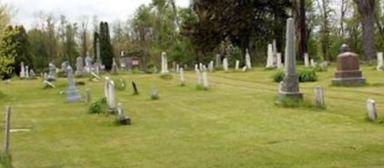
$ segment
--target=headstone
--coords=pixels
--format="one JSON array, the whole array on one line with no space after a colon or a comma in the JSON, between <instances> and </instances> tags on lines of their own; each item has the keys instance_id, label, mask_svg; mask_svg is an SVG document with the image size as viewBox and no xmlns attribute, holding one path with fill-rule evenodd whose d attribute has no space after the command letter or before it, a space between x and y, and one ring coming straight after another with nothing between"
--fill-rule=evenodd
<instances>
[{"instance_id":1,"label":"headstone","mask_svg":"<svg viewBox=\"0 0 384 168\"><path fill-rule=\"evenodd\" d=\"M247 70L247 66L245 66L242 68L242 72L246 72Z\"/></svg>"},{"instance_id":2,"label":"headstone","mask_svg":"<svg viewBox=\"0 0 384 168\"><path fill-rule=\"evenodd\" d=\"M79 57L81 56L77 57L76 62L76 70L75 74L78 76L82 76L84 71L84 64L83 57Z\"/></svg>"},{"instance_id":3,"label":"headstone","mask_svg":"<svg viewBox=\"0 0 384 168\"><path fill-rule=\"evenodd\" d=\"M310 66L309 57L308 53L305 53L304 56L304 63L305 67L309 67Z\"/></svg>"},{"instance_id":4,"label":"headstone","mask_svg":"<svg viewBox=\"0 0 384 168\"><path fill-rule=\"evenodd\" d=\"M48 81L51 82L56 81L56 68L54 64L50 63L49 64L49 72L47 78Z\"/></svg>"},{"instance_id":5,"label":"headstone","mask_svg":"<svg viewBox=\"0 0 384 168\"><path fill-rule=\"evenodd\" d=\"M205 69L203 67L205 66L201 63L199 63L199 70L202 71Z\"/></svg>"},{"instance_id":6,"label":"headstone","mask_svg":"<svg viewBox=\"0 0 384 168\"><path fill-rule=\"evenodd\" d=\"M108 108L109 106L108 112L112 114L114 114L116 110L115 103L115 93L114 82L108 78L106 78L104 89L105 93L105 96L107 100Z\"/></svg>"},{"instance_id":7,"label":"headstone","mask_svg":"<svg viewBox=\"0 0 384 168\"><path fill-rule=\"evenodd\" d=\"M118 66L114 57L113 60L111 72L113 74L117 74L118 72Z\"/></svg>"},{"instance_id":8,"label":"headstone","mask_svg":"<svg viewBox=\"0 0 384 168\"><path fill-rule=\"evenodd\" d=\"M269 44L268 46L267 59L267 63L266 68L269 69L275 68L274 65L273 51L273 47L272 44Z\"/></svg>"},{"instance_id":9,"label":"headstone","mask_svg":"<svg viewBox=\"0 0 384 168\"><path fill-rule=\"evenodd\" d=\"M61 71L64 72L64 75L67 75L67 67L69 66L69 62L65 61L61 64Z\"/></svg>"},{"instance_id":10,"label":"headstone","mask_svg":"<svg viewBox=\"0 0 384 168\"><path fill-rule=\"evenodd\" d=\"M220 68L221 66L221 55L220 54L216 54L216 68Z\"/></svg>"},{"instance_id":11,"label":"headstone","mask_svg":"<svg viewBox=\"0 0 384 168\"><path fill-rule=\"evenodd\" d=\"M71 66L68 66L67 69L67 75L69 87L68 88L66 91L67 95L67 102L70 103L74 103L81 102L81 97L76 87L74 79L73 70Z\"/></svg>"},{"instance_id":12,"label":"headstone","mask_svg":"<svg viewBox=\"0 0 384 168\"><path fill-rule=\"evenodd\" d=\"M378 54L377 52L377 71L384 71L384 63L383 52L379 52Z\"/></svg>"},{"instance_id":13,"label":"headstone","mask_svg":"<svg viewBox=\"0 0 384 168\"><path fill-rule=\"evenodd\" d=\"M7 106L5 111L5 115L4 132L4 143L3 141L4 147L4 154L8 156L10 156L10 137L11 121L11 107L9 106Z\"/></svg>"},{"instance_id":14,"label":"headstone","mask_svg":"<svg viewBox=\"0 0 384 168\"><path fill-rule=\"evenodd\" d=\"M322 87L315 87L315 103L316 107L320 108L324 108L325 106L324 90L324 88Z\"/></svg>"},{"instance_id":15,"label":"headstone","mask_svg":"<svg viewBox=\"0 0 384 168\"><path fill-rule=\"evenodd\" d=\"M235 70L239 70L240 62L241 61L237 60L236 59Z\"/></svg>"},{"instance_id":16,"label":"headstone","mask_svg":"<svg viewBox=\"0 0 384 168\"><path fill-rule=\"evenodd\" d=\"M209 88L208 73L205 71L202 72L203 84L204 90L208 90Z\"/></svg>"},{"instance_id":17,"label":"headstone","mask_svg":"<svg viewBox=\"0 0 384 168\"><path fill-rule=\"evenodd\" d=\"M180 68L180 73L179 71L180 79L180 84L181 86L185 86L185 81L184 72L184 68Z\"/></svg>"},{"instance_id":18,"label":"headstone","mask_svg":"<svg viewBox=\"0 0 384 168\"><path fill-rule=\"evenodd\" d=\"M312 68L316 68L317 67L317 63L313 60L315 59L311 59L310 61L311 65Z\"/></svg>"},{"instance_id":19,"label":"headstone","mask_svg":"<svg viewBox=\"0 0 384 168\"><path fill-rule=\"evenodd\" d=\"M274 66L277 67L277 52L278 54L277 47L277 43L275 39L274 39L272 44L273 46L272 45L273 49L273 54L274 62Z\"/></svg>"},{"instance_id":20,"label":"headstone","mask_svg":"<svg viewBox=\"0 0 384 168\"><path fill-rule=\"evenodd\" d=\"M342 51L346 51L346 52L341 53L337 58L337 71L333 80L332 79L332 83L336 85L349 86L358 85L362 85L366 83L366 80L363 78L362 73L360 70L359 63L358 55L352 52L348 51L349 50L348 46L344 45L343 46Z\"/></svg>"},{"instance_id":21,"label":"headstone","mask_svg":"<svg viewBox=\"0 0 384 168\"><path fill-rule=\"evenodd\" d=\"M118 115L117 114L119 124L122 125L131 125L131 119L128 117L126 117L122 108L122 103L118 103L117 111Z\"/></svg>"},{"instance_id":22,"label":"headstone","mask_svg":"<svg viewBox=\"0 0 384 168\"><path fill-rule=\"evenodd\" d=\"M150 100L156 100L160 99L157 88L154 86L152 86L150 98L152 99Z\"/></svg>"},{"instance_id":23,"label":"headstone","mask_svg":"<svg viewBox=\"0 0 384 168\"><path fill-rule=\"evenodd\" d=\"M45 88L55 88L55 85L47 80L44 80L43 83Z\"/></svg>"},{"instance_id":24,"label":"headstone","mask_svg":"<svg viewBox=\"0 0 384 168\"><path fill-rule=\"evenodd\" d=\"M250 54L248 49L246 49L246 53L245 57L246 63L246 68L248 69L252 69L251 59Z\"/></svg>"},{"instance_id":25,"label":"headstone","mask_svg":"<svg viewBox=\"0 0 384 168\"><path fill-rule=\"evenodd\" d=\"M90 57L88 52L87 51L87 55L85 59L85 68L84 68L86 73L88 73L89 74L92 70L92 58Z\"/></svg>"},{"instance_id":26,"label":"headstone","mask_svg":"<svg viewBox=\"0 0 384 168\"><path fill-rule=\"evenodd\" d=\"M281 84L281 88L279 91L279 97L282 98L289 98L295 100L301 100L303 99L303 95L304 94L300 93L298 76L296 72L296 40L294 19L290 17L287 21L286 37L285 62L285 76L283 81Z\"/></svg>"},{"instance_id":27,"label":"headstone","mask_svg":"<svg viewBox=\"0 0 384 168\"><path fill-rule=\"evenodd\" d=\"M25 66L25 78L28 79L30 78L29 71L29 66Z\"/></svg>"},{"instance_id":28,"label":"headstone","mask_svg":"<svg viewBox=\"0 0 384 168\"><path fill-rule=\"evenodd\" d=\"M161 57L162 64L161 69L161 74L167 74L169 73L168 66L168 62L166 52L162 52Z\"/></svg>"},{"instance_id":29,"label":"headstone","mask_svg":"<svg viewBox=\"0 0 384 168\"><path fill-rule=\"evenodd\" d=\"M180 73L180 65L178 64L176 64L176 74Z\"/></svg>"},{"instance_id":30,"label":"headstone","mask_svg":"<svg viewBox=\"0 0 384 168\"><path fill-rule=\"evenodd\" d=\"M25 78L25 69L24 62L21 62L20 67L20 78L23 79Z\"/></svg>"},{"instance_id":31,"label":"headstone","mask_svg":"<svg viewBox=\"0 0 384 168\"><path fill-rule=\"evenodd\" d=\"M92 99L90 89L86 89L85 99L85 103L88 103L86 104L91 103Z\"/></svg>"},{"instance_id":32,"label":"headstone","mask_svg":"<svg viewBox=\"0 0 384 168\"><path fill-rule=\"evenodd\" d=\"M96 74L97 73L91 72L91 74L95 79L100 80L101 80L101 77Z\"/></svg>"},{"instance_id":33,"label":"headstone","mask_svg":"<svg viewBox=\"0 0 384 168\"><path fill-rule=\"evenodd\" d=\"M223 68L225 72L228 72L228 67L229 65L228 64L228 60L229 59L225 58L223 60Z\"/></svg>"},{"instance_id":34,"label":"headstone","mask_svg":"<svg viewBox=\"0 0 384 168\"><path fill-rule=\"evenodd\" d=\"M133 95L139 95L138 87L137 86L135 82L133 81L132 81Z\"/></svg>"},{"instance_id":35,"label":"headstone","mask_svg":"<svg viewBox=\"0 0 384 168\"><path fill-rule=\"evenodd\" d=\"M284 68L284 64L282 62L282 57L281 53L277 53L277 68L281 69Z\"/></svg>"},{"instance_id":36,"label":"headstone","mask_svg":"<svg viewBox=\"0 0 384 168\"><path fill-rule=\"evenodd\" d=\"M367 100L367 105L368 119L371 121L375 121L377 118L377 113L376 104L374 100L370 99Z\"/></svg>"},{"instance_id":37,"label":"headstone","mask_svg":"<svg viewBox=\"0 0 384 168\"><path fill-rule=\"evenodd\" d=\"M215 62L211 61L208 66L209 73L210 71L212 73L214 70L214 63Z\"/></svg>"},{"instance_id":38,"label":"headstone","mask_svg":"<svg viewBox=\"0 0 384 168\"><path fill-rule=\"evenodd\" d=\"M202 71L199 70L201 69L198 69L194 72L196 72L197 80L197 84L198 86L202 86L203 84L203 80Z\"/></svg>"},{"instance_id":39,"label":"headstone","mask_svg":"<svg viewBox=\"0 0 384 168\"><path fill-rule=\"evenodd\" d=\"M330 64L326 61L325 61L321 63L320 63L319 67L321 70L322 71L327 71L328 69L328 65Z\"/></svg>"},{"instance_id":40,"label":"headstone","mask_svg":"<svg viewBox=\"0 0 384 168\"><path fill-rule=\"evenodd\" d=\"M36 79L36 74L32 68L30 71L30 78L32 79Z\"/></svg>"}]
</instances>

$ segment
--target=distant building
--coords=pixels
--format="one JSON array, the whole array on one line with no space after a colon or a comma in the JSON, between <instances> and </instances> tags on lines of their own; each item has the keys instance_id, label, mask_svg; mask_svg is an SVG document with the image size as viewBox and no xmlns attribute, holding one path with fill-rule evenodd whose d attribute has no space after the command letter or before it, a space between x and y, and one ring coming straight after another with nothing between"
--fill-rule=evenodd
<instances>
[{"instance_id":1,"label":"distant building","mask_svg":"<svg viewBox=\"0 0 384 168\"><path fill-rule=\"evenodd\" d=\"M140 69L142 68L142 58L143 52L141 51L137 51L139 52L135 52L127 53L123 52L122 51L120 60L121 64L121 68L124 70L125 70Z\"/></svg>"}]
</instances>

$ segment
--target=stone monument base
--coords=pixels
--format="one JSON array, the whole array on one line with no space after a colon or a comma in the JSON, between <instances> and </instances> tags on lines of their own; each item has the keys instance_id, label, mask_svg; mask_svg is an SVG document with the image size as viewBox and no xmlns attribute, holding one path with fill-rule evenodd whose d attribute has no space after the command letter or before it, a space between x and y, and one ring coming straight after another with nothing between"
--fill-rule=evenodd
<instances>
[{"instance_id":1,"label":"stone monument base","mask_svg":"<svg viewBox=\"0 0 384 168\"><path fill-rule=\"evenodd\" d=\"M299 92L279 92L279 95L278 96L280 100L287 98L297 101L303 100L303 94Z\"/></svg>"},{"instance_id":2,"label":"stone monument base","mask_svg":"<svg viewBox=\"0 0 384 168\"><path fill-rule=\"evenodd\" d=\"M131 119L129 118L122 118L124 119L120 119L119 122L120 125L131 125Z\"/></svg>"},{"instance_id":3,"label":"stone monument base","mask_svg":"<svg viewBox=\"0 0 384 168\"><path fill-rule=\"evenodd\" d=\"M364 78L360 77L355 77L357 78L336 78L332 80L332 84L334 85L343 86L357 86L366 84L366 80Z\"/></svg>"},{"instance_id":4,"label":"stone monument base","mask_svg":"<svg viewBox=\"0 0 384 168\"><path fill-rule=\"evenodd\" d=\"M77 103L81 102L81 97L77 91L78 90L74 90L70 89L71 90L67 90L67 102L70 103Z\"/></svg>"}]
</instances>

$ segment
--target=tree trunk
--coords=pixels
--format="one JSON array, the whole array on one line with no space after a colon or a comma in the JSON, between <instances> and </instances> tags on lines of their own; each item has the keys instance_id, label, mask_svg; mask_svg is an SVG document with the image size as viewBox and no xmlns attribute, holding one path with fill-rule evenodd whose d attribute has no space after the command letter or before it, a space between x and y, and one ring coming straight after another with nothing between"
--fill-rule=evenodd
<instances>
[{"instance_id":1,"label":"tree trunk","mask_svg":"<svg viewBox=\"0 0 384 168\"><path fill-rule=\"evenodd\" d=\"M375 13L375 0L354 0L358 7L359 12L361 15L363 19L362 18L363 36L363 44L364 54L366 58L370 63L375 59L376 51L374 37L374 33Z\"/></svg>"},{"instance_id":2,"label":"tree trunk","mask_svg":"<svg viewBox=\"0 0 384 168\"><path fill-rule=\"evenodd\" d=\"M305 1L306 0L299 0L299 23L298 27L299 31L299 51L300 57L304 59L304 54L308 52L307 38L307 33L306 18Z\"/></svg>"}]
</instances>

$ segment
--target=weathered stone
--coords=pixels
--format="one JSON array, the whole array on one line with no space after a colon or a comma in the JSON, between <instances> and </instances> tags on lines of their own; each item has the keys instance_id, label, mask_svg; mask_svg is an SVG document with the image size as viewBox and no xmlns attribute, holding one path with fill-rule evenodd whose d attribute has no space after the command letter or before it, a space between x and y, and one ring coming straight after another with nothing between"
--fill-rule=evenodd
<instances>
[{"instance_id":1,"label":"weathered stone","mask_svg":"<svg viewBox=\"0 0 384 168\"><path fill-rule=\"evenodd\" d=\"M310 62L308 53L305 53L304 56L304 63L305 67L309 67L310 66Z\"/></svg>"},{"instance_id":2,"label":"weathered stone","mask_svg":"<svg viewBox=\"0 0 384 168\"><path fill-rule=\"evenodd\" d=\"M132 83L133 95L139 95L138 87L137 86L135 82L133 80Z\"/></svg>"},{"instance_id":3,"label":"weathered stone","mask_svg":"<svg viewBox=\"0 0 384 168\"><path fill-rule=\"evenodd\" d=\"M67 69L67 75L69 87L68 88L66 91L67 95L67 102L70 103L74 103L81 102L81 97L76 87L73 74L73 70L71 66L68 66Z\"/></svg>"},{"instance_id":4,"label":"weathered stone","mask_svg":"<svg viewBox=\"0 0 384 168\"><path fill-rule=\"evenodd\" d=\"M228 60L229 59L225 58L223 60L223 68L225 72L227 72L229 68L228 66L229 66Z\"/></svg>"},{"instance_id":5,"label":"weathered stone","mask_svg":"<svg viewBox=\"0 0 384 168\"><path fill-rule=\"evenodd\" d=\"M105 96L107 100L108 107L109 107L108 111L109 113L114 114L116 110L115 103L115 97L114 82L108 78L106 78L104 89L105 93Z\"/></svg>"},{"instance_id":6,"label":"weathered stone","mask_svg":"<svg viewBox=\"0 0 384 168\"><path fill-rule=\"evenodd\" d=\"M24 62L21 62L20 67L20 72L19 77L22 79L26 78L25 77L25 69Z\"/></svg>"},{"instance_id":7,"label":"weathered stone","mask_svg":"<svg viewBox=\"0 0 384 168\"><path fill-rule=\"evenodd\" d=\"M51 82L56 80L56 68L54 64L50 63L49 64L49 72L47 76L47 81Z\"/></svg>"},{"instance_id":8,"label":"weathered stone","mask_svg":"<svg viewBox=\"0 0 384 168\"><path fill-rule=\"evenodd\" d=\"M216 68L220 68L221 66L221 56L222 55L218 54L216 56Z\"/></svg>"},{"instance_id":9,"label":"weathered stone","mask_svg":"<svg viewBox=\"0 0 384 168\"><path fill-rule=\"evenodd\" d=\"M325 106L324 90L324 88L322 87L316 87L315 90L315 103L316 107L320 108L324 108Z\"/></svg>"},{"instance_id":10,"label":"weathered stone","mask_svg":"<svg viewBox=\"0 0 384 168\"><path fill-rule=\"evenodd\" d=\"M296 43L295 37L296 38L295 32L294 19L290 17L287 21L286 38L285 69L285 76L283 81L281 84L281 88L279 91L279 97L282 98L289 98L295 100L302 100L304 96L300 93L298 76L296 72L296 51L295 47Z\"/></svg>"},{"instance_id":11,"label":"weathered stone","mask_svg":"<svg viewBox=\"0 0 384 168\"><path fill-rule=\"evenodd\" d=\"M282 57L281 53L277 53L277 68L282 69L280 68L284 68L284 64L282 62Z\"/></svg>"},{"instance_id":12,"label":"weathered stone","mask_svg":"<svg viewBox=\"0 0 384 168\"><path fill-rule=\"evenodd\" d=\"M370 99L367 100L367 105L368 119L371 121L375 121L377 119L377 115L376 102L374 100Z\"/></svg>"},{"instance_id":13,"label":"weathered stone","mask_svg":"<svg viewBox=\"0 0 384 168\"><path fill-rule=\"evenodd\" d=\"M202 74L203 82L203 84L204 90L209 90L209 87L208 74L205 70Z\"/></svg>"},{"instance_id":14,"label":"weathered stone","mask_svg":"<svg viewBox=\"0 0 384 168\"><path fill-rule=\"evenodd\" d=\"M273 48L272 44L269 44L268 46L267 59L267 63L266 68L271 69L271 68L275 68L274 63L273 52Z\"/></svg>"},{"instance_id":15,"label":"weathered stone","mask_svg":"<svg viewBox=\"0 0 384 168\"><path fill-rule=\"evenodd\" d=\"M120 125L131 125L131 120L130 118L125 116L122 106L122 104L120 103L118 103L117 111L117 115L118 121Z\"/></svg>"},{"instance_id":16,"label":"weathered stone","mask_svg":"<svg viewBox=\"0 0 384 168\"><path fill-rule=\"evenodd\" d=\"M169 73L168 66L168 62L166 52L162 52L161 57L162 64L161 69L161 74L167 74Z\"/></svg>"},{"instance_id":17,"label":"weathered stone","mask_svg":"<svg viewBox=\"0 0 384 168\"><path fill-rule=\"evenodd\" d=\"M380 52L378 53L377 54L377 71L384 71L384 61L383 54L384 53Z\"/></svg>"},{"instance_id":18,"label":"weathered stone","mask_svg":"<svg viewBox=\"0 0 384 168\"><path fill-rule=\"evenodd\" d=\"M246 63L246 68L248 69L252 69L251 58L249 52L248 48L247 50L246 48L246 53L245 57Z\"/></svg>"},{"instance_id":19,"label":"weathered stone","mask_svg":"<svg viewBox=\"0 0 384 168\"><path fill-rule=\"evenodd\" d=\"M76 73L75 71L76 76L83 76L84 68L84 64L83 57L77 57L76 62Z\"/></svg>"},{"instance_id":20,"label":"weathered stone","mask_svg":"<svg viewBox=\"0 0 384 168\"><path fill-rule=\"evenodd\" d=\"M214 63L215 62L211 61L208 66L209 73L210 71L212 73L214 70Z\"/></svg>"},{"instance_id":21,"label":"weathered stone","mask_svg":"<svg viewBox=\"0 0 384 168\"><path fill-rule=\"evenodd\" d=\"M332 81L333 84L338 85L347 86L362 85L366 83L366 80L363 78L362 73L359 69L359 64L358 55L354 53L350 52L345 52L340 54L337 58L337 71L333 80ZM344 50L348 50L346 49L341 49Z\"/></svg>"},{"instance_id":22,"label":"weathered stone","mask_svg":"<svg viewBox=\"0 0 384 168\"><path fill-rule=\"evenodd\" d=\"M235 66L235 70L239 70L240 62L239 60L236 60Z\"/></svg>"},{"instance_id":23,"label":"weathered stone","mask_svg":"<svg viewBox=\"0 0 384 168\"><path fill-rule=\"evenodd\" d=\"M179 74L180 76L180 84L181 86L185 86L185 81L184 72L184 68L180 68Z\"/></svg>"},{"instance_id":24,"label":"weathered stone","mask_svg":"<svg viewBox=\"0 0 384 168\"><path fill-rule=\"evenodd\" d=\"M29 71L29 66L25 66L25 78L28 79L30 78Z\"/></svg>"}]
</instances>

